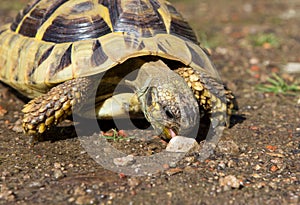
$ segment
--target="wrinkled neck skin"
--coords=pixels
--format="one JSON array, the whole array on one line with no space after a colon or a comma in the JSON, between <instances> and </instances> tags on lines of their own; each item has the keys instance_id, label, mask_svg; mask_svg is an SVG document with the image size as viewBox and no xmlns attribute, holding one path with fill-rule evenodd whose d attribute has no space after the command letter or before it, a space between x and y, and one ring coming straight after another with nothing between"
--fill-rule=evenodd
<instances>
[{"instance_id":1,"label":"wrinkled neck skin","mask_svg":"<svg viewBox=\"0 0 300 205\"><path fill-rule=\"evenodd\" d=\"M165 130L170 130L175 131L176 135L180 135L188 137L197 137L195 136L189 136L190 132L197 133L199 126L199 106L191 90L186 83L183 78L169 68L166 64L160 60L153 62L145 63L138 71L138 75L134 81L126 81L127 84L134 89L141 104L141 108L146 118L158 133L158 134L165 133ZM172 104L176 104L180 111L180 117L176 119L167 119L165 114L162 109L163 105L158 99L152 97L152 106L153 104L159 105L160 109L150 109L149 102L149 92L153 92L153 88L156 90L165 90L160 94L165 94L167 91L172 97ZM166 137L170 139L170 136Z\"/></svg>"}]
</instances>

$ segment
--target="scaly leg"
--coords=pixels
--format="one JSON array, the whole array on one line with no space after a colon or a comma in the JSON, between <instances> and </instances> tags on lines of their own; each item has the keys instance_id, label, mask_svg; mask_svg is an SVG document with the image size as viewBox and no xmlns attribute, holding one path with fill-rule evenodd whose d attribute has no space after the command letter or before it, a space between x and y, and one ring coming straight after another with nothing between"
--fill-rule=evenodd
<instances>
[{"instance_id":1,"label":"scaly leg","mask_svg":"<svg viewBox=\"0 0 300 205\"><path fill-rule=\"evenodd\" d=\"M51 127L56 125L60 122L67 118L72 112L75 106L87 100L89 92L88 91L91 85L91 78L83 77L67 81L54 87L47 93L35 98L25 105L22 111L24 113L23 124L23 128L26 134L35 134L42 133Z\"/></svg>"},{"instance_id":2,"label":"scaly leg","mask_svg":"<svg viewBox=\"0 0 300 205\"><path fill-rule=\"evenodd\" d=\"M227 115L226 119L220 119L221 121L225 121L227 126L230 124L229 119L233 109L235 108L235 100L234 96L230 90L229 90L222 84L205 74L201 74L197 71L191 68L180 68L175 70L180 76L184 78L188 85L192 90L196 98L203 110L209 112L213 115L217 113L223 113L222 115L226 116Z\"/></svg>"}]
</instances>

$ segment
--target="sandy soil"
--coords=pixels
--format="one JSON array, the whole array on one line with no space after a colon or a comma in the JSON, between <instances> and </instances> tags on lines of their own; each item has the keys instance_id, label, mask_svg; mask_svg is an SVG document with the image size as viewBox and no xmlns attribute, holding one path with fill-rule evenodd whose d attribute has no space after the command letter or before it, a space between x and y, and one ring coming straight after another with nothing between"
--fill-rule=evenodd
<instances>
[{"instance_id":1,"label":"sandy soil","mask_svg":"<svg viewBox=\"0 0 300 205\"><path fill-rule=\"evenodd\" d=\"M104 169L92 159L81 145L72 126L58 128L43 140L33 145L21 131L20 126L21 109L26 101L5 85L0 85L0 204L177 204L266 204L270 205L285 204L300 204L300 93L286 94L264 93L257 91L257 86L265 83L272 73L276 73L289 84L299 81L299 74L286 72L285 65L291 62L300 62L300 28L300 2L296 0L284 1L263 0L259 1L219 0L210 1L190 0L173 0L173 2L195 29L201 39L203 45L210 47L212 58L223 80L235 93L240 109L233 118L233 126L225 131L221 141L213 156L203 162L199 162L192 156L184 157L178 164L168 163L165 171L143 177L129 176ZM18 11L27 1L2 0L0 4L0 24L11 21ZM132 140L125 143L131 150L133 146L141 147L148 153L161 148L160 141L155 141L156 145L144 143L140 146L133 143L129 146Z\"/></svg>"}]
</instances>

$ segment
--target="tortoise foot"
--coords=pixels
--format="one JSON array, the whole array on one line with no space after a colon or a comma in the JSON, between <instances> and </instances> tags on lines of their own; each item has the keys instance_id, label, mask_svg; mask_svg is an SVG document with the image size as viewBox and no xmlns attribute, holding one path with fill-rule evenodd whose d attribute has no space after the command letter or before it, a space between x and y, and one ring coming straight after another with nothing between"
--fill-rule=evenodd
<instances>
[{"instance_id":1,"label":"tortoise foot","mask_svg":"<svg viewBox=\"0 0 300 205\"><path fill-rule=\"evenodd\" d=\"M25 133L30 134L40 134L44 132L51 127L57 124L67 118L67 116L71 115L74 106L84 101L87 96L85 96L90 83L90 79L86 78L79 78L67 81L52 88L49 92L34 99L24 106L22 111L24 114L23 121L22 125Z\"/></svg>"}]
</instances>

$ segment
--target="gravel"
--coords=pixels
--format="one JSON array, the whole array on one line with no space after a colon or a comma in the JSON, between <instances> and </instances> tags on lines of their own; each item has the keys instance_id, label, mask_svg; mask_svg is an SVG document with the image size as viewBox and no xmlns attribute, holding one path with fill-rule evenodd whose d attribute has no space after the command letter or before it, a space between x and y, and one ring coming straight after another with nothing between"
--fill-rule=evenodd
<instances>
[{"instance_id":1,"label":"gravel","mask_svg":"<svg viewBox=\"0 0 300 205\"><path fill-rule=\"evenodd\" d=\"M168 204L223 204L269 204L300 204L300 116L300 94L290 95L258 92L256 86L264 83L275 73L290 85L300 79L299 73L289 71L294 69L294 63L299 64L300 59L298 54L300 50L299 35L299 3L295 1L271 1L267 0L252 2L215 0L211 1L187 0L173 0L177 7L189 21L201 38L202 45L210 46L211 57L225 83L236 95L240 110L233 116L231 128L225 129L221 140L212 156L201 162L197 160L197 155L189 153L177 161L171 161L162 165L163 170L140 177L112 172L102 167L91 158L81 145L72 126L61 126L49 133L37 142L32 143L20 130L21 109L26 101L4 84L0 84L0 204ZM139 156L151 156L164 150L166 146L160 139L142 140L132 138L111 143L128 155ZM0 22L8 22L26 0L0 1ZM268 44L255 45L255 37L271 34L278 40L277 45Z\"/></svg>"}]
</instances>

